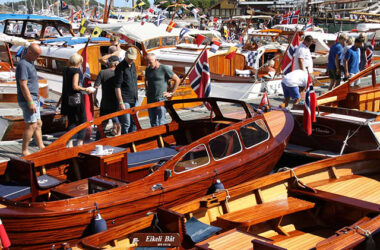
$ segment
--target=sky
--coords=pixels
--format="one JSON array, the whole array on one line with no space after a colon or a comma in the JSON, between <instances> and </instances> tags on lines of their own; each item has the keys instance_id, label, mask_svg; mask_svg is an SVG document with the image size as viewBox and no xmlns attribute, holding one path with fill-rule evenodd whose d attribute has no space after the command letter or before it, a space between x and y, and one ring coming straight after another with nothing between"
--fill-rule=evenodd
<instances>
[{"instance_id":1,"label":"sky","mask_svg":"<svg viewBox=\"0 0 380 250\"><path fill-rule=\"evenodd\" d=\"M132 7L132 0L115 0L115 6L120 7ZM2 4L6 2L17 2L21 0L0 0L0 4ZM148 1L152 4L154 1L155 0L150 0ZM99 2L103 3L106 1L100 1ZM49 2L52 2L52 0L49 0ZM37 1L42 1L40 0L34 0ZM136 2L138 0L135 0L135 4ZM46 0L43 1L46 2ZM29 1L31 0L27 0Z\"/></svg>"}]
</instances>

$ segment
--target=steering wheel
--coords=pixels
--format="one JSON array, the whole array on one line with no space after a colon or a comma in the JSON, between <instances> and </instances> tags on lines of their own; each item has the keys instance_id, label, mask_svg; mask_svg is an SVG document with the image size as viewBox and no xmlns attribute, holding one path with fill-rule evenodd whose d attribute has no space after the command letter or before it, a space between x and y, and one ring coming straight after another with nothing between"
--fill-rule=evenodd
<instances>
[{"instance_id":1,"label":"steering wheel","mask_svg":"<svg viewBox=\"0 0 380 250\"><path fill-rule=\"evenodd\" d=\"M167 160L160 160L158 163L153 165L154 166L149 167L147 176L148 176L155 172L156 171L165 164Z\"/></svg>"}]
</instances>

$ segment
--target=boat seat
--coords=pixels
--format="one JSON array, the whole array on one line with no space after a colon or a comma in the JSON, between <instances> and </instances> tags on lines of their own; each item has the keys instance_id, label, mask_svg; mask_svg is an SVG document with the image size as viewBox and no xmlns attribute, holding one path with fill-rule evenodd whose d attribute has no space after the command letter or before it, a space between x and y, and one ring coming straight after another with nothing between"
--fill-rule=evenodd
<instances>
[{"instance_id":1,"label":"boat seat","mask_svg":"<svg viewBox=\"0 0 380 250\"><path fill-rule=\"evenodd\" d=\"M61 184L65 182L65 180L59 179L55 177L45 174L38 176L37 179L38 186L42 189L46 189L54 187Z\"/></svg>"},{"instance_id":2,"label":"boat seat","mask_svg":"<svg viewBox=\"0 0 380 250\"><path fill-rule=\"evenodd\" d=\"M216 233L222 230L222 228L206 224L201 222L197 219L195 217L191 217L185 224L186 232L188 236L189 236L194 243L197 243L209 238L210 237Z\"/></svg>"},{"instance_id":3,"label":"boat seat","mask_svg":"<svg viewBox=\"0 0 380 250\"><path fill-rule=\"evenodd\" d=\"M296 196L305 198L321 200L330 202L342 205L342 204L353 208L362 209L366 211L378 213L380 212L380 205L375 203L362 200L329 192L324 191L316 189L316 193L308 191L296 189L294 188L290 188L289 193Z\"/></svg>"},{"instance_id":4,"label":"boat seat","mask_svg":"<svg viewBox=\"0 0 380 250\"><path fill-rule=\"evenodd\" d=\"M18 184L10 183L6 183L4 184L0 184L0 196L7 199L12 200L16 200L19 198L27 196L31 194L31 190L30 186L16 185Z\"/></svg>"},{"instance_id":5,"label":"boat seat","mask_svg":"<svg viewBox=\"0 0 380 250\"><path fill-rule=\"evenodd\" d=\"M137 152L129 153L127 155L128 168L135 167L152 163L158 162L161 160L167 160L169 159L178 153L178 150L176 150L175 146L170 146L168 147L158 148L150 150L141 151Z\"/></svg>"},{"instance_id":6,"label":"boat seat","mask_svg":"<svg viewBox=\"0 0 380 250\"><path fill-rule=\"evenodd\" d=\"M217 225L221 225L223 227L249 227L266 221L283 217L283 216L310 209L314 207L315 203L300 199L292 197L288 197L287 199L276 200L264 203L249 207L239 210L227 213L217 217Z\"/></svg>"}]
</instances>

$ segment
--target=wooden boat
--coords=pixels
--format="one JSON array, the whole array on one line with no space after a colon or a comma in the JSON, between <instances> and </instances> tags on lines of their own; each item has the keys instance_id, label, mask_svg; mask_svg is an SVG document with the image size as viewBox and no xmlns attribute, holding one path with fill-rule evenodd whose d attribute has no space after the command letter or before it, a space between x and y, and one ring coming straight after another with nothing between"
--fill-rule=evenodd
<instances>
[{"instance_id":1,"label":"wooden boat","mask_svg":"<svg viewBox=\"0 0 380 250\"><path fill-rule=\"evenodd\" d=\"M326 93L318 97L318 103L322 104L318 106L316 118L317 122L312 125L313 132L311 136L307 136L303 129L303 106L297 106L291 110L296 124L290 140L290 144L287 151L299 153L317 157L324 157L359 151L379 148L380 144L380 118L379 114L380 108L380 83L379 79L380 69L380 64L377 64L357 74L346 82ZM351 85L358 80L361 85L353 87Z\"/></svg>"},{"instance_id":2,"label":"wooden boat","mask_svg":"<svg viewBox=\"0 0 380 250\"><path fill-rule=\"evenodd\" d=\"M256 179L170 208L164 207L158 208L155 215L146 215L133 223L128 223L85 238L81 242L81 246L87 249L133 249L147 242L132 242L140 232L150 236L159 231L161 236L170 233L179 233L181 242L180 247L202 249L253 249L331 249L360 249L366 244L374 246L380 242L380 168L380 150L364 151L326 159Z\"/></svg>"},{"instance_id":3,"label":"wooden boat","mask_svg":"<svg viewBox=\"0 0 380 250\"><path fill-rule=\"evenodd\" d=\"M250 105L240 101L216 98L206 98L160 102L121 111L94 119L75 128L42 150L23 158L13 158L6 164L0 164L1 182L0 217L15 248L50 248L52 244L58 244L62 242L74 242L88 233L89 225L94 215L96 203L109 228L136 219L162 205L171 206L205 195L218 178L229 188L242 182L268 174L278 160L282 153L293 126L293 120L289 112L278 110L274 110L264 114L255 112ZM130 112L138 128L136 132L115 137L105 137L101 124L106 120ZM136 114L147 109L164 105L170 115L169 124L149 128ZM71 148L66 148L67 142L79 131L90 126L97 126L101 139ZM180 105L184 102L206 102L212 110L202 109L196 119L175 110L176 105ZM103 145L110 154L104 155L91 155L96 145Z\"/></svg>"},{"instance_id":4,"label":"wooden boat","mask_svg":"<svg viewBox=\"0 0 380 250\"><path fill-rule=\"evenodd\" d=\"M11 14L10 14L0 14L0 22L4 22L4 31L3 33L7 35L21 37L27 39L38 40L42 40L50 38L66 36L68 35L74 36L70 23L65 19L57 17L38 15Z\"/></svg>"}]
</instances>

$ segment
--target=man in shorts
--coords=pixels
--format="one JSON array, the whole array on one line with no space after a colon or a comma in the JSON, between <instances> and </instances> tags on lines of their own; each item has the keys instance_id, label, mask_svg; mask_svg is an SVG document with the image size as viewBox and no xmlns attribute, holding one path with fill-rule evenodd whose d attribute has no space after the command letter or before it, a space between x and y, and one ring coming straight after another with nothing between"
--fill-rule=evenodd
<instances>
[{"instance_id":1,"label":"man in shorts","mask_svg":"<svg viewBox=\"0 0 380 250\"><path fill-rule=\"evenodd\" d=\"M280 106L280 108L284 108L287 107L291 97L294 101L294 105L299 103L301 98L300 91L302 92L305 88L307 84L308 77L308 73L306 71L298 69L291 72L286 75L283 79L281 83L284 94L285 99L284 101Z\"/></svg>"},{"instance_id":2,"label":"man in shorts","mask_svg":"<svg viewBox=\"0 0 380 250\"><path fill-rule=\"evenodd\" d=\"M329 53L328 59L328 63L327 68L330 80L330 84L328 90L330 90L336 87L340 84L341 77L340 66L340 62L342 58L343 54L343 49L345 46L345 44L348 39L347 35L345 33L341 33L343 34L339 35L338 40L335 44L331 46Z\"/></svg>"},{"instance_id":3,"label":"man in shorts","mask_svg":"<svg viewBox=\"0 0 380 250\"><path fill-rule=\"evenodd\" d=\"M26 126L23 136L22 147L22 157L30 154L28 149L29 143L33 135L37 146L41 149L45 148L42 139L42 130L41 132L42 123L40 113L40 105L38 97L38 93L39 89L37 72L33 63L42 52L40 46L37 44L31 44L24 57L18 64L16 70L17 94L17 100L19 105L22 110L24 119Z\"/></svg>"}]
</instances>

